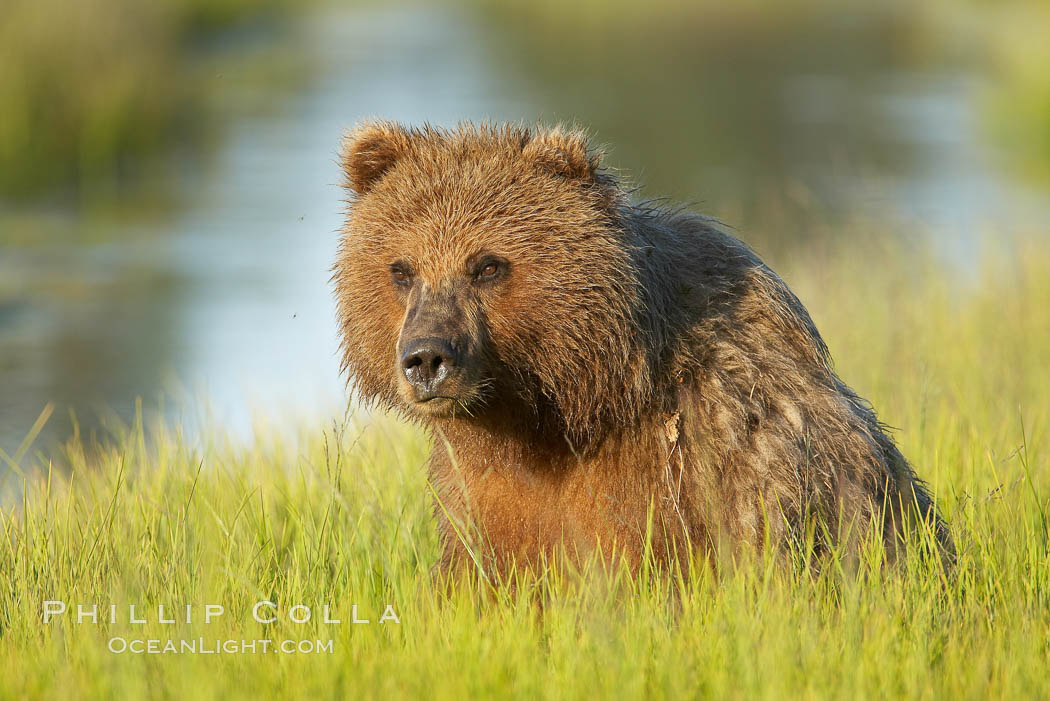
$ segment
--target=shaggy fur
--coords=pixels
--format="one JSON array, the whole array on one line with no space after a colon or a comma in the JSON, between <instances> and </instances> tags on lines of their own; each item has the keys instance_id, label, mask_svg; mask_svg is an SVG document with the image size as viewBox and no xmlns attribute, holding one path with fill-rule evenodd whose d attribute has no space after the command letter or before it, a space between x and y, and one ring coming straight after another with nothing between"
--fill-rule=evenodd
<instances>
[{"instance_id":1,"label":"shaggy fur","mask_svg":"<svg viewBox=\"0 0 1050 701\"><path fill-rule=\"evenodd\" d=\"M341 153L348 189L354 192L334 273L344 366L362 398L425 424L436 441L429 467L446 568L488 556L498 571L539 562L564 547L577 556L611 546L637 566L648 538L658 559L669 561L690 551L712 553L717 542L743 549L805 541L821 549L875 526L892 554L907 523L922 519L934 525L943 544L951 546L926 490L868 405L838 378L831 367L827 349L802 303L746 245L694 214L635 206L580 133L556 129L464 125L452 131L373 122L348 133ZM400 365L407 334L439 335L457 349L460 366L446 404L416 402ZM471 265L485 255L498 256L500 279L483 285Z\"/></svg>"}]
</instances>

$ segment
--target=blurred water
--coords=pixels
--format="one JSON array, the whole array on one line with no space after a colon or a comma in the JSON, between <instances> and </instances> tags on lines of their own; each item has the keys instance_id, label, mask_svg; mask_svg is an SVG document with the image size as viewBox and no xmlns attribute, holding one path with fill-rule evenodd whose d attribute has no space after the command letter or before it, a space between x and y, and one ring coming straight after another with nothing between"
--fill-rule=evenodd
<instances>
[{"instance_id":1,"label":"blurred water","mask_svg":"<svg viewBox=\"0 0 1050 701\"><path fill-rule=\"evenodd\" d=\"M453 124L460 119L576 120L614 146L610 162L630 169L652 186L648 192L701 202L704 210L770 238L771 222L751 195L771 186L812 193L833 209L884 212L911 218L962 258L972 254L973 242L986 224L1023 212L1028 219L1045 217L1045 195L1010 178L980 134L973 96L984 78L959 68L932 70L927 64L883 66L862 42L841 41L835 48L856 60L796 65L770 57L737 61L739 49L726 43L719 64L692 72L686 61L671 82L686 95L644 94L647 71L664 72L675 56L631 56L633 71L620 72L599 54L558 71L541 40L497 16L438 9L330 10L304 20L286 38L319 69L297 92L270 97L265 84L247 86L228 75L230 112L238 115L208 160L189 169L177 212L116 224L102 236L84 236L77 217L56 215L68 234L36 245L8 246L0 233L0 448L12 455L42 408L51 401L57 408L41 440L60 439L70 431L69 408L89 427L104 407L127 419L140 395L148 408L161 392L187 389L186 412L207 396L218 418L242 431L255 411L285 420L329 416L344 404L329 282L342 209L336 153L342 131L361 118L379 116L415 123ZM806 230L783 218L779 241L805 242ZM260 111L238 107L276 100L280 107ZM723 75L740 63L740 75L727 82ZM750 92L762 96L758 103L739 97Z\"/></svg>"}]
</instances>

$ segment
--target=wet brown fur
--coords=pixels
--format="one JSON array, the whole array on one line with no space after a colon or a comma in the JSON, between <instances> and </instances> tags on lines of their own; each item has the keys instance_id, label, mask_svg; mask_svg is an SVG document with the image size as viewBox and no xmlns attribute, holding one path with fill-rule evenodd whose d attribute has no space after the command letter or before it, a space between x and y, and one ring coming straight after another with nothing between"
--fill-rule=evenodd
<instances>
[{"instance_id":1,"label":"wet brown fur","mask_svg":"<svg viewBox=\"0 0 1050 701\"><path fill-rule=\"evenodd\" d=\"M580 133L561 129L462 125L453 131L372 121L347 134L341 158L352 200L334 273L345 369L363 399L424 423L435 441L429 469L446 568L472 561L502 570L538 562L565 547L577 555L614 547L637 565L648 533L657 557L666 561L691 551L711 553L719 542L743 549L805 541L809 531L816 548L834 545L875 525L892 554L915 515L933 524L946 548L948 539L927 491L869 406L835 375L824 342L799 299L747 246L697 214L633 205ZM442 328L470 349L472 375L460 383L461 399L448 415L432 416L411 405L396 367L399 339L422 294L442 295ZM497 289L474 289L465 266L483 252L495 252L510 263L510 273ZM391 264L407 260L423 292L399 293L391 282Z\"/></svg>"}]
</instances>

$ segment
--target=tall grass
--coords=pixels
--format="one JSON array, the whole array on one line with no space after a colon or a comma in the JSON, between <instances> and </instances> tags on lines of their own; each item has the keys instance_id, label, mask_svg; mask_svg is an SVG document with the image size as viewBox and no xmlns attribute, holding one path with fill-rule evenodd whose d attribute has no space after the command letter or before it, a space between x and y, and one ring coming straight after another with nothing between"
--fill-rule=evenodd
<instances>
[{"instance_id":1,"label":"tall grass","mask_svg":"<svg viewBox=\"0 0 1050 701\"><path fill-rule=\"evenodd\" d=\"M864 256L814 252L779 266L825 333L843 376L878 407L948 515L959 555L954 575L944 579L918 557L908 556L899 567L800 574L773 561L718 572L693 572L684 586L661 576L633 579L620 573L535 582L532 588L482 590L466 582L438 588L429 573L438 551L423 467L428 447L420 432L389 419L355 419L309 428L293 441L261 427L256 440L244 446L217 435L190 438L169 427L146 432L139 422L117 431L113 444L94 455L75 440L55 461L71 465L68 475L42 461L17 502L0 511L0 697L248 698L279 693L300 697L419 696L436 699L477 695L561 698L687 696L784 698L793 696L968 698L1044 697L1050 690L1050 568L1046 506L1050 476L1047 437L1050 378L1050 248L1044 241L982 258L975 273L950 273L928 257L873 243ZM332 652L309 654L115 654L106 649L111 638L195 639L332 640ZM222 603L227 612L213 623L157 623L156 606ZM76 604L121 605L117 624L74 623ZM260 599L280 605L280 620L266 626L252 620L250 609ZM74 610L44 625L43 601L64 599ZM310 605L314 617L304 625L288 621L288 606ZM377 624L386 604L393 604L401 623ZM128 623L128 603L147 613L147 624ZM324 602L344 624L327 626L320 619ZM372 624L350 625L351 603Z\"/></svg>"}]
</instances>

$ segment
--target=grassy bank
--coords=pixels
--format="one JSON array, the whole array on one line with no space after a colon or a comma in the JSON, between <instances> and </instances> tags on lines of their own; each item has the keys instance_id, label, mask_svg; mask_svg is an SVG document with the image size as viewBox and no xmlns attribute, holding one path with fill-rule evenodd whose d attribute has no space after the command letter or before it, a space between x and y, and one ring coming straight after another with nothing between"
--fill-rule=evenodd
<instances>
[{"instance_id":1,"label":"grassy bank","mask_svg":"<svg viewBox=\"0 0 1050 701\"><path fill-rule=\"evenodd\" d=\"M0 197L17 201L46 196L70 189L82 195L141 175L145 155L186 146L206 124L207 91L213 87L207 69L198 59L204 41L238 25L267 18L274 19L291 4L286 0L159 0L147 3L130 0L96 0L70 3L63 0L9 0L0 14L0 44L3 48L0 78Z\"/></svg>"},{"instance_id":2,"label":"grassy bank","mask_svg":"<svg viewBox=\"0 0 1050 701\"><path fill-rule=\"evenodd\" d=\"M63 459L74 466L70 477L55 473L26 482L23 503L0 511L0 698L51 695L58 697L248 698L281 692L299 697L387 697L398 692L436 699L483 693L546 698L640 697L650 695L767 698L823 694L841 697L1006 698L1046 696L1049 691L1050 571L1046 514L1050 483L1050 398L1050 248L1043 242L984 257L974 275L953 276L927 257L872 243L864 255L813 252L778 267L814 313L847 381L872 400L938 496L960 550L956 575L945 583L911 559L898 570L852 574L831 569L816 580L771 567L735 572L688 586L680 601L667 595L667 582L553 582L542 616L525 596L479 595L464 587L438 594L427 573L438 552L422 468L428 446L418 432L387 419L312 427L291 443L264 429L248 448L214 437L193 441L168 430L148 441L132 426L100 457L87 458L75 442ZM312 654L115 654L106 650L112 638L194 639L332 640L332 651ZM45 626L41 617L45 599L120 608L117 624L74 624L75 609ZM197 604L193 623L160 624L155 607ZM279 621L264 626L251 620L251 606L264 599L280 606ZM292 623L289 607L300 602L313 608L309 623ZM226 614L204 626L202 604L224 603ZM128 603L148 612L146 624L128 623ZM389 603L402 622L376 622ZM352 603L371 624L350 625ZM343 625L321 622L324 602Z\"/></svg>"}]
</instances>

